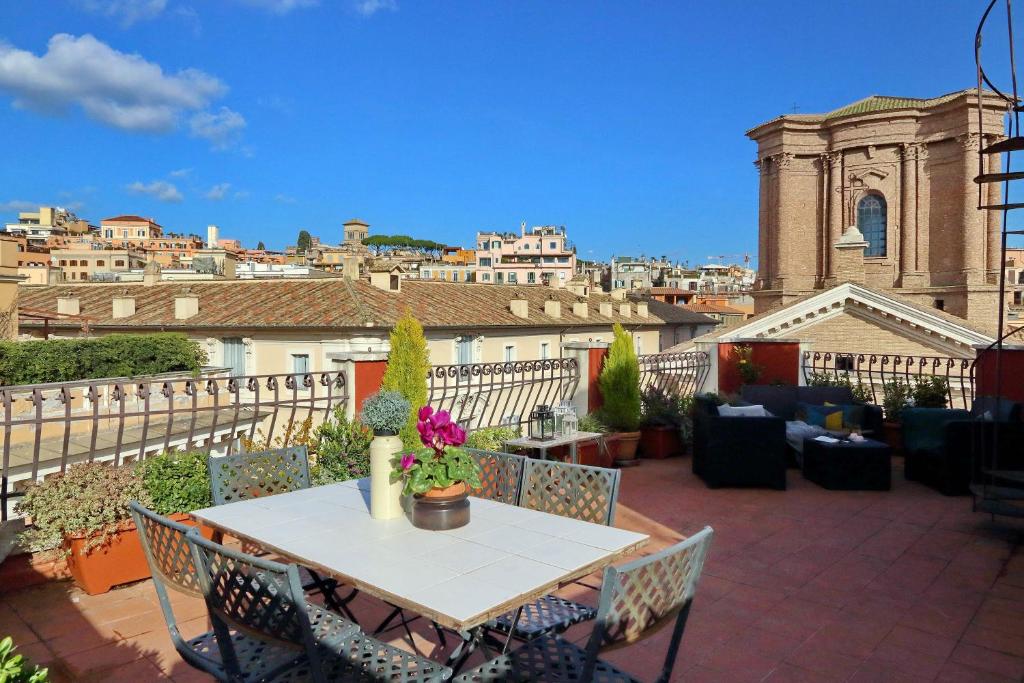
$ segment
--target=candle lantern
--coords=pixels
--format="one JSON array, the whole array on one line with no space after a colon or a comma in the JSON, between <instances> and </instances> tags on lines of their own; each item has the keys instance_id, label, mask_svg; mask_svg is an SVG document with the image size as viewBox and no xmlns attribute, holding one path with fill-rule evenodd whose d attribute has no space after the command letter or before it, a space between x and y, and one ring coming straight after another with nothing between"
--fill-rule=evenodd
<instances>
[{"instance_id":1,"label":"candle lantern","mask_svg":"<svg viewBox=\"0 0 1024 683\"><path fill-rule=\"evenodd\" d=\"M543 404L538 406L531 412L528 427L530 440L547 441L554 439L554 423L555 425L554 413L548 405Z\"/></svg>"}]
</instances>

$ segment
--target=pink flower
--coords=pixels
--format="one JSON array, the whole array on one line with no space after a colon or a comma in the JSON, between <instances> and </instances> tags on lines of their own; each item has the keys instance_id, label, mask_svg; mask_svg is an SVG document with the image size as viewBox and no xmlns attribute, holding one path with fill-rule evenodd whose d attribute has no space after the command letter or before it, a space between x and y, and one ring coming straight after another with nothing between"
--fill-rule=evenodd
<instances>
[{"instance_id":1,"label":"pink flower","mask_svg":"<svg viewBox=\"0 0 1024 683\"><path fill-rule=\"evenodd\" d=\"M444 434L445 444L458 447L465 443L466 437L466 433L460 426L453 422L446 426Z\"/></svg>"},{"instance_id":2,"label":"pink flower","mask_svg":"<svg viewBox=\"0 0 1024 683\"><path fill-rule=\"evenodd\" d=\"M435 435L435 431L433 425L428 421L419 421L417 424L417 429L420 435L421 442L426 446L432 446Z\"/></svg>"},{"instance_id":3,"label":"pink flower","mask_svg":"<svg viewBox=\"0 0 1024 683\"><path fill-rule=\"evenodd\" d=\"M414 454L410 453L404 454L401 458L400 463L403 470L407 470L411 468L414 464L416 459Z\"/></svg>"},{"instance_id":4,"label":"pink flower","mask_svg":"<svg viewBox=\"0 0 1024 683\"><path fill-rule=\"evenodd\" d=\"M425 421L429 419L433 413L432 406L426 405L420 408L418 412L418 417L419 421Z\"/></svg>"},{"instance_id":5,"label":"pink flower","mask_svg":"<svg viewBox=\"0 0 1024 683\"><path fill-rule=\"evenodd\" d=\"M441 410L432 415L429 419L435 430L439 430L443 428L451 422L451 416L447 411Z\"/></svg>"}]
</instances>

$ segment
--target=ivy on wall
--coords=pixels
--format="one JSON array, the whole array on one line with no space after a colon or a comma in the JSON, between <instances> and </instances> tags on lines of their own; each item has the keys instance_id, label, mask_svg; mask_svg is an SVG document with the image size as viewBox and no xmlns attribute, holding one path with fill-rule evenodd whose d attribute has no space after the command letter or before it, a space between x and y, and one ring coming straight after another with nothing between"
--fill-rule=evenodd
<instances>
[{"instance_id":1,"label":"ivy on wall","mask_svg":"<svg viewBox=\"0 0 1024 683\"><path fill-rule=\"evenodd\" d=\"M30 341L0 342L0 385L18 385L113 377L132 377L179 371L197 372L207 361L207 356L198 343L179 333L159 333L141 335L115 334L94 338L37 340Z\"/></svg>"}]
</instances>

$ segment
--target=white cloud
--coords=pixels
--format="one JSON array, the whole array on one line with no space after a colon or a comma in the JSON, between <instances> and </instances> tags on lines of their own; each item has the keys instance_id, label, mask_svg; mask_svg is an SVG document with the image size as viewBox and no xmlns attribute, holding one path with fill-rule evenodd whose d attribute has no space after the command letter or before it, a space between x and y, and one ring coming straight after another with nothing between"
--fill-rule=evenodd
<instances>
[{"instance_id":1,"label":"white cloud","mask_svg":"<svg viewBox=\"0 0 1024 683\"><path fill-rule=\"evenodd\" d=\"M233 198L236 199L242 199L250 197L250 192L245 190L239 190L234 193Z\"/></svg>"},{"instance_id":2,"label":"white cloud","mask_svg":"<svg viewBox=\"0 0 1024 683\"><path fill-rule=\"evenodd\" d=\"M166 8L167 0L80 0L80 5L88 11L119 20L123 28L127 28L140 21L151 20L162 14Z\"/></svg>"},{"instance_id":3,"label":"white cloud","mask_svg":"<svg viewBox=\"0 0 1024 683\"><path fill-rule=\"evenodd\" d=\"M183 168L179 169L173 170L168 175L175 178L181 178L188 177L191 173L193 169L191 168Z\"/></svg>"},{"instance_id":4,"label":"white cloud","mask_svg":"<svg viewBox=\"0 0 1024 683\"><path fill-rule=\"evenodd\" d=\"M214 185L205 193L205 197L210 200L219 201L224 199L230 189L231 185L230 183L220 183Z\"/></svg>"},{"instance_id":5,"label":"white cloud","mask_svg":"<svg viewBox=\"0 0 1024 683\"><path fill-rule=\"evenodd\" d=\"M216 112L203 111L193 115L190 121L191 136L207 139L215 149L225 149L237 142L246 124L245 118L240 114L226 107L222 107Z\"/></svg>"},{"instance_id":6,"label":"white cloud","mask_svg":"<svg viewBox=\"0 0 1024 683\"><path fill-rule=\"evenodd\" d=\"M161 201L168 202L181 202L184 198L182 194L175 185L165 181L159 180L145 184L140 181L136 181L128 185L126 189L133 194L144 194L152 196Z\"/></svg>"},{"instance_id":7,"label":"white cloud","mask_svg":"<svg viewBox=\"0 0 1024 683\"><path fill-rule=\"evenodd\" d=\"M22 200L11 200L4 202L0 202L0 211L5 213L38 210L40 204L33 202Z\"/></svg>"},{"instance_id":8,"label":"white cloud","mask_svg":"<svg viewBox=\"0 0 1024 683\"><path fill-rule=\"evenodd\" d=\"M294 204L298 202L295 198L288 195L278 193L274 197L274 201L281 203L290 204Z\"/></svg>"},{"instance_id":9,"label":"white cloud","mask_svg":"<svg viewBox=\"0 0 1024 683\"><path fill-rule=\"evenodd\" d=\"M355 0L354 5L355 10L360 14L364 16L371 16L381 11L397 11L398 7L397 0Z\"/></svg>"},{"instance_id":10,"label":"white cloud","mask_svg":"<svg viewBox=\"0 0 1024 683\"><path fill-rule=\"evenodd\" d=\"M319 3L319 0L237 0L240 2L247 5L269 11L276 14L283 15L297 9L315 6Z\"/></svg>"},{"instance_id":11,"label":"white cloud","mask_svg":"<svg viewBox=\"0 0 1024 683\"><path fill-rule=\"evenodd\" d=\"M191 127L195 135L209 139L218 149L231 143L245 123L241 115L223 106L218 113L206 110L212 100L223 95L228 89L218 78L191 67L174 73L165 73L161 66L138 55L121 52L88 34L80 37L58 33L49 40L46 53L40 56L0 41L0 90L12 94L16 107L59 115L77 106L91 118L112 127L137 132L164 133L176 129L183 114L193 112Z\"/></svg>"}]
</instances>

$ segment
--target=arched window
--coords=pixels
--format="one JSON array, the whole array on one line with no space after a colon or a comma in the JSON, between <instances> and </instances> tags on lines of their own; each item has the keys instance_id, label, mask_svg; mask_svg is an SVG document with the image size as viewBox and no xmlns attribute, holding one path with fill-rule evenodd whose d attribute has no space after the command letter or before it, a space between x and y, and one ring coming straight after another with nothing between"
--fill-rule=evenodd
<instances>
[{"instance_id":1,"label":"arched window","mask_svg":"<svg viewBox=\"0 0 1024 683\"><path fill-rule=\"evenodd\" d=\"M857 227L869 244L865 251L865 257L886 257L886 234L887 212L886 201L881 195L869 194L859 201L857 209Z\"/></svg>"}]
</instances>

